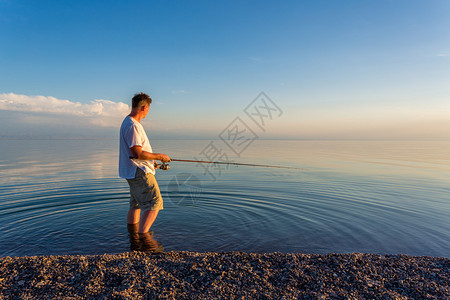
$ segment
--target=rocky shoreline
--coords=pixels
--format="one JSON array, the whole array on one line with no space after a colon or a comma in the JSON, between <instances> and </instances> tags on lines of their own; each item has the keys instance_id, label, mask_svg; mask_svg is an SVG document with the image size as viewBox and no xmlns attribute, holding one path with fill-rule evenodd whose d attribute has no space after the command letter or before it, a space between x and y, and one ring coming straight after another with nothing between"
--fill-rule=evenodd
<instances>
[{"instance_id":1,"label":"rocky shoreline","mask_svg":"<svg viewBox=\"0 0 450 300\"><path fill-rule=\"evenodd\" d=\"M221 253L211 252L204 253L171 251L160 253L130 252L119 254L112 254L85 256L56 256L8 257L0 258L0 299L213 299L389 299L450 299L449 285L450 259L446 258L401 255L349 254L298 254L225 252Z\"/></svg>"}]
</instances>

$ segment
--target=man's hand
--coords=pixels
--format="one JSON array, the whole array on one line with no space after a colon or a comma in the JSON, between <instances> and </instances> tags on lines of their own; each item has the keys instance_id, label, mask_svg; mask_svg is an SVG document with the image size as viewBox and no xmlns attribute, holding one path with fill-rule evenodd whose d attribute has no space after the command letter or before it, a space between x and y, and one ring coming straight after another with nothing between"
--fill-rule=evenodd
<instances>
[{"instance_id":1,"label":"man's hand","mask_svg":"<svg viewBox=\"0 0 450 300\"><path fill-rule=\"evenodd\" d=\"M161 156L157 159L164 163L170 162L171 160L171 159L168 155L162 154L158 154Z\"/></svg>"}]
</instances>

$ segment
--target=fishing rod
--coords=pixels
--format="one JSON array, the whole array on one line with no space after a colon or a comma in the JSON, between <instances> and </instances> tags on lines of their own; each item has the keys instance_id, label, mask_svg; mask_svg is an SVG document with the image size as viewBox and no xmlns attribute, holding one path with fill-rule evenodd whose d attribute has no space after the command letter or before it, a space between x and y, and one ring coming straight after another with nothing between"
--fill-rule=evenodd
<instances>
[{"instance_id":1,"label":"fishing rod","mask_svg":"<svg viewBox=\"0 0 450 300\"><path fill-rule=\"evenodd\" d=\"M286 166L278 166L274 165L256 164L245 163L227 162L207 161L197 160L177 159L171 159L171 161L175 161L193 163L198 163L219 164L227 165L246 166L259 167L274 168L293 169L300 170L304 170L303 168L299 168ZM160 169L165 170L169 170L170 166L166 163L162 163L159 167Z\"/></svg>"}]
</instances>

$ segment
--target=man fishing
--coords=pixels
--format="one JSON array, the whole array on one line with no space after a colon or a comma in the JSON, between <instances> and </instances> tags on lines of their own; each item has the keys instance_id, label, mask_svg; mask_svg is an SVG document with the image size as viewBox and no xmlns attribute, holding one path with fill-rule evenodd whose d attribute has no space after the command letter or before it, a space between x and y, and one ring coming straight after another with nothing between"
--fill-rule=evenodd
<instances>
[{"instance_id":1,"label":"man fishing","mask_svg":"<svg viewBox=\"0 0 450 300\"><path fill-rule=\"evenodd\" d=\"M149 140L140 121L147 116L152 100L147 94L141 92L132 98L132 107L131 112L123 121L120 130L119 171L119 176L126 179L130 187L130 207L127 216L127 224L137 226L139 235L147 233L155 220L159 211L163 209L163 201L158 184L155 178L155 159L164 163L172 161L168 155L159 153L153 153ZM142 220L141 217L141 209L142 211Z\"/></svg>"}]
</instances>

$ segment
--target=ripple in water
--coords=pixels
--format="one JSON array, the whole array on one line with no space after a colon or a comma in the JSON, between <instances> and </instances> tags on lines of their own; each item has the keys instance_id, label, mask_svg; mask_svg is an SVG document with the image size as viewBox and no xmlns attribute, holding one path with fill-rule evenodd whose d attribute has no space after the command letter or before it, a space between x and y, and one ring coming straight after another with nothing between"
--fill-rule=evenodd
<instances>
[{"instance_id":1,"label":"ripple in water","mask_svg":"<svg viewBox=\"0 0 450 300\"><path fill-rule=\"evenodd\" d=\"M308 169L303 171L250 168L228 168L215 182L205 175L202 168L187 164L173 164L169 172L159 171L157 176L165 203L165 209L161 212L152 228L153 234L147 243L163 250L282 252L326 253L339 252L403 253L413 255L449 256L450 250L449 226L450 212L448 179L450 171L445 163L436 168L440 155L431 156L433 164L423 158L414 160L415 167L403 160L401 167L391 161L401 162L393 158L388 165L369 155L353 158L340 148L341 155L314 152L306 142L288 143L283 148L273 144L284 141L265 141L257 152L248 154L259 163L264 148L283 149L282 158L306 149L298 155L304 160L289 163ZM130 250L133 245L133 237L125 223L129 195L127 182L117 177L117 163L114 146L117 141L105 141L100 146L91 141L68 141L72 143L87 143L86 148L113 149L103 155L90 156L80 145L72 160L60 158L52 150L56 141L33 144L34 148L48 155L37 159L33 153L19 153L1 162L0 209L0 255L87 254L116 253ZM198 183L191 182L188 190L174 188L174 179L179 185L186 174L194 175ZM167 141L165 147L175 152L187 142ZM317 143L316 148L330 148ZM267 159L264 163L276 163ZM186 197L187 192L194 197Z\"/></svg>"}]
</instances>

